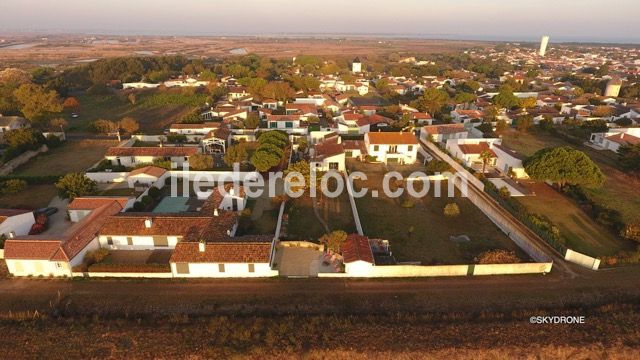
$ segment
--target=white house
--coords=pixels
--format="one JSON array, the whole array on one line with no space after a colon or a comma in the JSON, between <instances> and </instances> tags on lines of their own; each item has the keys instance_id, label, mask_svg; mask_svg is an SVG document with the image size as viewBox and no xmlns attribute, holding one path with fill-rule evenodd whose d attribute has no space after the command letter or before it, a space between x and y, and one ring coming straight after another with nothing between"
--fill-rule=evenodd
<instances>
[{"instance_id":1,"label":"white house","mask_svg":"<svg viewBox=\"0 0 640 360\"><path fill-rule=\"evenodd\" d=\"M524 158L522 155L511 149L494 141L490 147L497 157L495 167L496 169L506 176L512 176L519 179L524 178L529 178L529 177L524 168L523 162Z\"/></svg>"},{"instance_id":2,"label":"white house","mask_svg":"<svg viewBox=\"0 0 640 360\"><path fill-rule=\"evenodd\" d=\"M364 139L367 155L373 157L376 161L380 161L386 164L394 163L397 164L411 164L415 163L417 159L418 141L412 133L408 132L371 132L366 134Z\"/></svg>"},{"instance_id":3,"label":"white house","mask_svg":"<svg viewBox=\"0 0 640 360\"><path fill-rule=\"evenodd\" d=\"M152 88L156 88L160 86L160 84L149 83L143 82L133 82L129 83L123 83L122 85L124 90L129 89L139 89Z\"/></svg>"},{"instance_id":4,"label":"white house","mask_svg":"<svg viewBox=\"0 0 640 360\"><path fill-rule=\"evenodd\" d=\"M153 214L125 213L115 216L108 217L99 232L99 243L101 247L113 250L140 250L173 249L180 241L197 241L210 238L228 238L234 234L237 216L232 212L220 212L216 211L217 216L191 215L182 216L178 214Z\"/></svg>"},{"instance_id":5,"label":"white house","mask_svg":"<svg viewBox=\"0 0 640 360\"><path fill-rule=\"evenodd\" d=\"M99 245L97 240L98 232L107 217L119 212L123 209L118 201L112 201L94 210L70 228L64 234L51 236L41 235L16 237L5 242L5 251L4 255L8 270L13 276L45 276L68 277L72 276L72 269L83 262L86 252L98 249Z\"/></svg>"},{"instance_id":6,"label":"white house","mask_svg":"<svg viewBox=\"0 0 640 360\"><path fill-rule=\"evenodd\" d=\"M278 275L278 271L271 268L270 264L272 245L267 237L261 241L204 242L182 242L177 244L170 259L171 269L174 277L212 277L216 278L229 277L272 277Z\"/></svg>"},{"instance_id":7,"label":"white house","mask_svg":"<svg viewBox=\"0 0 640 360\"><path fill-rule=\"evenodd\" d=\"M439 125L430 125L422 127L420 133L420 139L424 141L431 141L440 143L444 145L450 139L466 139L468 136L468 132L463 124L443 124Z\"/></svg>"},{"instance_id":8,"label":"white house","mask_svg":"<svg viewBox=\"0 0 640 360\"><path fill-rule=\"evenodd\" d=\"M342 144L341 144L339 136L336 135L316 144L310 149L311 158L309 162L311 167L312 167L319 171L327 171L331 170L340 171L345 171L345 150Z\"/></svg>"},{"instance_id":9,"label":"white house","mask_svg":"<svg viewBox=\"0 0 640 360\"><path fill-rule=\"evenodd\" d=\"M619 128L615 129L611 129L607 132L599 133L591 133L590 142L602 148L616 152L623 146L630 146L640 143L640 128Z\"/></svg>"},{"instance_id":10,"label":"white house","mask_svg":"<svg viewBox=\"0 0 640 360\"><path fill-rule=\"evenodd\" d=\"M170 174L166 169L154 166L147 166L140 168L136 169L130 172L127 177L127 181L130 188L147 188L154 186L160 189L164 186L165 180Z\"/></svg>"},{"instance_id":11,"label":"white house","mask_svg":"<svg viewBox=\"0 0 640 360\"><path fill-rule=\"evenodd\" d=\"M362 72L362 64L359 58L357 57L353 60L351 68L353 74Z\"/></svg>"},{"instance_id":12,"label":"white house","mask_svg":"<svg viewBox=\"0 0 640 360\"><path fill-rule=\"evenodd\" d=\"M300 115L267 115L267 128L270 130L282 130L290 134L298 134L307 135L308 129L306 123L302 123Z\"/></svg>"},{"instance_id":13,"label":"white house","mask_svg":"<svg viewBox=\"0 0 640 360\"><path fill-rule=\"evenodd\" d=\"M176 134L187 135L205 135L212 131L216 130L221 126L221 122L206 122L204 123L196 123L192 124L186 123L176 123L171 125L169 129L170 133Z\"/></svg>"},{"instance_id":14,"label":"white house","mask_svg":"<svg viewBox=\"0 0 640 360\"><path fill-rule=\"evenodd\" d=\"M191 78L186 78L182 79L178 79L168 80L163 83L167 87L201 87L208 86L210 82L211 81L203 81Z\"/></svg>"},{"instance_id":15,"label":"white house","mask_svg":"<svg viewBox=\"0 0 640 360\"><path fill-rule=\"evenodd\" d=\"M452 121L455 123L460 123L465 124L470 122L473 120L482 119L483 115L483 112L479 110L467 110L457 109L450 112L451 117L452 115Z\"/></svg>"},{"instance_id":16,"label":"white house","mask_svg":"<svg viewBox=\"0 0 640 360\"><path fill-rule=\"evenodd\" d=\"M75 223L80 221L90 214L91 212L104 206L114 201L118 202L122 208L125 211L133 206L135 199L134 197L119 197L97 196L88 196L86 197L77 197L70 202L67 208L70 221Z\"/></svg>"},{"instance_id":17,"label":"white house","mask_svg":"<svg viewBox=\"0 0 640 360\"><path fill-rule=\"evenodd\" d=\"M369 239L365 236L354 234L349 234L341 249L343 258L343 263L345 267L345 273L352 276L364 276L368 275L375 264L375 262Z\"/></svg>"},{"instance_id":18,"label":"white house","mask_svg":"<svg viewBox=\"0 0 640 360\"><path fill-rule=\"evenodd\" d=\"M188 162L189 157L200 153L199 148L195 147L110 147L105 154L105 159L110 161L114 165L121 165L127 167L134 167L140 164L151 164L156 160L163 160L170 161L177 167L181 167Z\"/></svg>"},{"instance_id":19,"label":"white house","mask_svg":"<svg viewBox=\"0 0 640 360\"><path fill-rule=\"evenodd\" d=\"M465 166L480 170L484 167L486 172L492 167L496 166L497 157L492 148L494 143L501 143L501 139L449 139L446 143L446 149L456 158L462 160ZM481 155L486 151L490 156L485 165Z\"/></svg>"},{"instance_id":20,"label":"white house","mask_svg":"<svg viewBox=\"0 0 640 360\"><path fill-rule=\"evenodd\" d=\"M0 209L0 236L3 236L7 239L28 234L35 221L34 213L29 210L7 209Z\"/></svg>"},{"instance_id":21,"label":"white house","mask_svg":"<svg viewBox=\"0 0 640 360\"><path fill-rule=\"evenodd\" d=\"M30 122L24 118L17 116L4 116L0 115L0 139L5 132L18 129L31 127Z\"/></svg>"}]
</instances>

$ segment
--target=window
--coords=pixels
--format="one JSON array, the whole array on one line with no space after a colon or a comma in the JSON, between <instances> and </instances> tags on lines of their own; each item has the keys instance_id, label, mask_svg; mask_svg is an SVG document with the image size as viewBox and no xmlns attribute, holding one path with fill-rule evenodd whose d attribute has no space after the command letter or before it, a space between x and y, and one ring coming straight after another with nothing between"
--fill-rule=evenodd
<instances>
[{"instance_id":1,"label":"window","mask_svg":"<svg viewBox=\"0 0 640 360\"><path fill-rule=\"evenodd\" d=\"M249 273L253 273L255 272L255 268L254 264L248 264L248 271Z\"/></svg>"},{"instance_id":2,"label":"window","mask_svg":"<svg viewBox=\"0 0 640 360\"><path fill-rule=\"evenodd\" d=\"M56 262L55 265L57 269L62 269L63 267L62 263L60 262Z\"/></svg>"},{"instance_id":3,"label":"window","mask_svg":"<svg viewBox=\"0 0 640 360\"><path fill-rule=\"evenodd\" d=\"M179 274L189 274L189 263L176 263L176 272Z\"/></svg>"},{"instance_id":4,"label":"window","mask_svg":"<svg viewBox=\"0 0 640 360\"><path fill-rule=\"evenodd\" d=\"M275 122L270 122L269 124L269 128L277 128L277 123Z\"/></svg>"},{"instance_id":5,"label":"window","mask_svg":"<svg viewBox=\"0 0 640 360\"><path fill-rule=\"evenodd\" d=\"M389 153L397 153L397 146L395 145L391 146L389 146L388 154Z\"/></svg>"},{"instance_id":6,"label":"window","mask_svg":"<svg viewBox=\"0 0 640 360\"><path fill-rule=\"evenodd\" d=\"M153 238L154 246L161 247L166 247L169 245L168 242L168 237L166 236L154 236Z\"/></svg>"},{"instance_id":7,"label":"window","mask_svg":"<svg viewBox=\"0 0 640 360\"><path fill-rule=\"evenodd\" d=\"M408 151L413 151L413 145L409 145L408 147Z\"/></svg>"},{"instance_id":8,"label":"window","mask_svg":"<svg viewBox=\"0 0 640 360\"><path fill-rule=\"evenodd\" d=\"M337 162L330 162L329 165L329 169L334 170L338 170L339 168L339 163Z\"/></svg>"},{"instance_id":9,"label":"window","mask_svg":"<svg viewBox=\"0 0 640 360\"><path fill-rule=\"evenodd\" d=\"M113 238L111 237L107 237L107 244L109 245L113 245Z\"/></svg>"},{"instance_id":10,"label":"window","mask_svg":"<svg viewBox=\"0 0 640 360\"><path fill-rule=\"evenodd\" d=\"M285 123L285 127L288 128L293 128L293 123L288 121L286 122Z\"/></svg>"},{"instance_id":11,"label":"window","mask_svg":"<svg viewBox=\"0 0 640 360\"><path fill-rule=\"evenodd\" d=\"M218 269L219 273L224 273L225 271L225 264L218 264Z\"/></svg>"},{"instance_id":12,"label":"window","mask_svg":"<svg viewBox=\"0 0 640 360\"><path fill-rule=\"evenodd\" d=\"M379 146L378 145L374 145L373 150L374 151L376 152L379 151Z\"/></svg>"},{"instance_id":13,"label":"window","mask_svg":"<svg viewBox=\"0 0 640 360\"><path fill-rule=\"evenodd\" d=\"M133 245L133 241L132 237L127 237L127 245Z\"/></svg>"}]
</instances>

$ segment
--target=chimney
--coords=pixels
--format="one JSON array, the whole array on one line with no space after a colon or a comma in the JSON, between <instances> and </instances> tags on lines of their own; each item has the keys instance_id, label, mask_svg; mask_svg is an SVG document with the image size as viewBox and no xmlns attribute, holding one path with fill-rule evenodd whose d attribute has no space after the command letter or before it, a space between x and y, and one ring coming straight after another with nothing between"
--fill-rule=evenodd
<instances>
[{"instance_id":1,"label":"chimney","mask_svg":"<svg viewBox=\"0 0 640 360\"><path fill-rule=\"evenodd\" d=\"M229 195L234 196L235 194L234 188L232 186L229 191Z\"/></svg>"},{"instance_id":2,"label":"chimney","mask_svg":"<svg viewBox=\"0 0 640 360\"><path fill-rule=\"evenodd\" d=\"M144 223L145 224L145 228L149 229L150 227L151 229L152 224L152 220L151 218L147 218Z\"/></svg>"},{"instance_id":3,"label":"chimney","mask_svg":"<svg viewBox=\"0 0 640 360\"><path fill-rule=\"evenodd\" d=\"M219 216L218 209L216 209L218 208L214 209L214 216L217 216L215 217Z\"/></svg>"},{"instance_id":4,"label":"chimney","mask_svg":"<svg viewBox=\"0 0 640 360\"><path fill-rule=\"evenodd\" d=\"M204 251L205 253L206 246L206 242L204 240L200 240L199 245L199 252L203 253Z\"/></svg>"},{"instance_id":5,"label":"chimney","mask_svg":"<svg viewBox=\"0 0 640 360\"><path fill-rule=\"evenodd\" d=\"M16 235L14 231L9 232L9 235L8 235L10 239L14 239Z\"/></svg>"}]
</instances>

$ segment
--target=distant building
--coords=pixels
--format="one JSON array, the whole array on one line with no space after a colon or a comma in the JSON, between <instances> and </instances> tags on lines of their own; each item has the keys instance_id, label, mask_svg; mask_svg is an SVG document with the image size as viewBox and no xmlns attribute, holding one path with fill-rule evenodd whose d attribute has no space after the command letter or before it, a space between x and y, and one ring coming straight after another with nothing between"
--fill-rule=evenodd
<instances>
[{"instance_id":1,"label":"distant building","mask_svg":"<svg viewBox=\"0 0 640 360\"><path fill-rule=\"evenodd\" d=\"M618 78L612 78L612 79L608 81L606 87L604 95L606 97L618 97L619 95L622 84L622 81Z\"/></svg>"},{"instance_id":2,"label":"distant building","mask_svg":"<svg viewBox=\"0 0 640 360\"><path fill-rule=\"evenodd\" d=\"M549 36L543 36L541 40L539 52L539 54L542 57L546 56L545 55L549 40Z\"/></svg>"},{"instance_id":3,"label":"distant building","mask_svg":"<svg viewBox=\"0 0 640 360\"><path fill-rule=\"evenodd\" d=\"M357 57L353 60L352 65L352 73L360 73L362 68L362 65L360 59Z\"/></svg>"}]
</instances>

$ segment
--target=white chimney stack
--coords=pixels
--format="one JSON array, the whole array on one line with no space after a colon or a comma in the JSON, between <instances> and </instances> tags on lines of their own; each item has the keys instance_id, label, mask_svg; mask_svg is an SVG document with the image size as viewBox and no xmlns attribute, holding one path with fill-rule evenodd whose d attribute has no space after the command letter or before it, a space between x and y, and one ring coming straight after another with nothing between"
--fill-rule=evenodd
<instances>
[{"instance_id":1,"label":"white chimney stack","mask_svg":"<svg viewBox=\"0 0 640 360\"><path fill-rule=\"evenodd\" d=\"M10 231L12 232L9 232L9 237L10 239L14 239L16 235L14 231Z\"/></svg>"},{"instance_id":2,"label":"white chimney stack","mask_svg":"<svg viewBox=\"0 0 640 360\"><path fill-rule=\"evenodd\" d=\"M199 243L199 252L205 252L206 246L206 245L205 241L201 240Z\"/></svg>"},{"instance_id":3,"label":"white chimney stack","mask_svg":"<svg viewBox=\"0 0 640 360\"><path fill-rule=\"evenodd\" d=\"M219 216L218 209L214 209L214 216L217 216L215 217Z\"/></svg>"},{"instance_id":4,"label":"white chimney stack","mask_svg":"<svg viewBox=\"0 0 640 360\"><path fill-rule=\"evenodd\" d=\"M235 193L234 189L232 186L229 191L229 194L233 196Z\"/></svg>"},{"instance_id":5,"label":"white chimney stack","mask_svg":"<svg viewBox=\"0 0 640 360\"><path fill-rule=\"evenodd\" d=\"M145 228L147 228L148 229L152 227L152 220L151 218L147 218L144 223L145 224Z\"/></svg>"}]
</instances>

